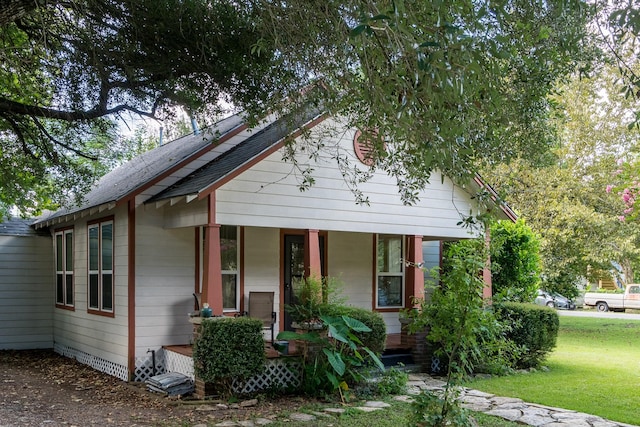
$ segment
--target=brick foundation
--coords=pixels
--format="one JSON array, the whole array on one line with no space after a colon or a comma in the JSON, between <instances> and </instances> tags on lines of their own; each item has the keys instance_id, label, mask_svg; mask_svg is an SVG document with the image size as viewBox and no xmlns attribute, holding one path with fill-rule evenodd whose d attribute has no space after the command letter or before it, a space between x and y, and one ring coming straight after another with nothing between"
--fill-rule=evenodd
<instances>
[{"instance_id":1,"label":"brick foundation","mask_svg":"<svg viewBox=\"0 0 640 427\"><path fill-rule=\"evenodd\" d=\"M433 353L433 349L431 344L425 339L429 332L429 328L427 327L423 330L412 333L409 332L410 324L413 322L409 319L402 319L401 322L402 325L400 338L402 347L411 349L411 353L415 363L420 366L420 371L429 373L431 369L431 365Z\"/></svg>"}]
</instances>

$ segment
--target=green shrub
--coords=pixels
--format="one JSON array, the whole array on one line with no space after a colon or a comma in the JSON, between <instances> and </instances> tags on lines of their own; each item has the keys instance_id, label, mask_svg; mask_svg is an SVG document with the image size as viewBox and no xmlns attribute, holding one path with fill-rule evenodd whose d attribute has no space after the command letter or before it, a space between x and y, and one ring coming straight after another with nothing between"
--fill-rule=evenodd
<instances>
[{"instance_id":1,"label":"green shrub","mask_svg":"<svg viewBox=\"0 0 640 427\"><path fill-rule=\"evenodd\" d=\"M343 402L350 387L359 383L366 379L367 371L360 369L365 366L376 366L383 372L384 366L375 353L363 346L356 333L367 333L371 330L363 323L356 319L344 316L321 316L321 319L331 338L315 330L310 332L301 334L288 331L278 333L278 339L302 341L317 347L316 351L310 351L305 354L304 361L304 375L302 390L306 393L313 395L320 395L338 391Z\"/></svg>"},{"instance_id":2,"label":"green shrub","mask_svg":"<svg viewBox=\"0 0 640 427\"><path fill-rule=\"evenodd\" d=\"M377 383L377 389L378 395L385 396L402 394L406 392L406 387L408 380L408 374L405 372L394 367L391 367L380 376Z\"/></svg>"},{"instance_id":3,"label":"green shrub","mask_svg":"<svg viewBox=\"0 0 640 427\"><path fill-rule=\"evenodd\" d=\"M523 220L519 219L516 223L506 220L498 221L491 226L491 262L493 295L499 299L520 302L532 302L540 283L541 260L539 251L540 239Z\"/></svg>"},{"instance_id":4,"label":"green shrub","mask_svg":"<svg viewBox=\"0 0 640 427\"><path fill-rule=\"evenodd\" d=\"M516 367L521 368L538 367L555 347L559 326L559 316L554 310L532 304L503 302L495 305L495 311L498 318L502 323L511 326L506 333L507 338L515 343L521 349L516 362Z\"/></svg>"},{"instance_id":5,"label":"green shrub","mask_svg":"<svg viewBox=\"0 0 640 427\"><path fill-rule=\"evenodd\" d=\"M337 316L346 316L357 320L365 324L372 331L367 333L359 332L354 333L362 343L362 346L369 348L372 352L379 354L384 351L386 340L386 325L382 316L380 313L362 308L336 305L331 305L326 307L323 314L334 317Z\"/></svg>"},{"instance_id":6,"label":"green shrub","mask_svg":"<svg viewBox=\"0 0 640 427\"><path fill-rule=\"evenodd\" d=\"M240 318L227 318L218 320L204 321L201 326L199 338L194 343L193 357L196 376L208 383L213 383L222 393L227 395L231 394L231 387L234 379L246 379L261 372L264 368L265 356L261 320L242 317Z\"/></svg>"}]
</instances>

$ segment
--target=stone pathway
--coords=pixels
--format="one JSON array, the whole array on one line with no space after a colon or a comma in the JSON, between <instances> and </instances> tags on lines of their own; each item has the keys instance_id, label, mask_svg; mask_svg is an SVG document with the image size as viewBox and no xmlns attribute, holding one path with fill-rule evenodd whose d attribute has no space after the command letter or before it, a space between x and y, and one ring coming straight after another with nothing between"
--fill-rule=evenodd
<instances>
[{"instance_id":1,"label":"stone pathway","mask_svg":"<svg viewBox=\"0 0 640 427\"><path fill-rule=\"evenodd\" d=\"M525 425L540 427L638 427L633 425L609 421L597 416L577 412L569 410L528 403L516 398L501 397L475 390L465 388L462 392L460 397L463 407L478 412L482 412L499 417ZM412 402L413 396L419 394L422 390L439 391L443 390L445 383L426 374L410 374L407 386L407 395L394 396L394 400L405 402ZM295 413L289 414L288 418L294 421L311 422L320 418L343 413L346 409L339 407L327 407L322 412L306 413ZM215 425L219 427L253 427L266 425L272 423L271 419L259 418L251 421L226 421ZM387 403L378 401L368 401L356 409L367 412L383 410L391 405ZM193 427L207 427L203 425Z\"/></svg>"}]
</instances>

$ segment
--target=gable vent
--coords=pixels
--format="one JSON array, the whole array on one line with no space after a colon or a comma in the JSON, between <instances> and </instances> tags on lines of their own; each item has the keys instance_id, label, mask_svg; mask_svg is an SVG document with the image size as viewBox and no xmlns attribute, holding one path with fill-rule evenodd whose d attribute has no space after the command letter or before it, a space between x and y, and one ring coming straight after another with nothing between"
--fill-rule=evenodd
<instances>
[{"instance_id":1,"label":"gable vent","mask_svg":"<svg viewBox=\"0 0 640 427\"><path fill-rule=\"evenodd\" d=\"M360 162L368 166L372 166L374 163L374 147L372 141L368 140L359 129L355 134L353 142L354 150L356 156Z\"/></svg>"}]
</instances>

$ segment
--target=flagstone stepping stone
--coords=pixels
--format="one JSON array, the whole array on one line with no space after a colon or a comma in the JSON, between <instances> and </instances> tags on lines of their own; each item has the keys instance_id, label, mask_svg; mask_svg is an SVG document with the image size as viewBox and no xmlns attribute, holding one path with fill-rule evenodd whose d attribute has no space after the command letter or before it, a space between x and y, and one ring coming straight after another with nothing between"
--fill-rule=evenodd
<instances>
[{"instance_id":1,"label":"flagstone stepping stone","mask_svg":"<svg viewBox=\"0 0 640 427\"><path fill-rule=\"evenodd\" d=\"M379 401L368 401L363 405L367 407L378 408L387 408L391 406L391 405L385 402Z\"/></svg>"},{"instance_id":2,"label":"flagstone stepping stone","mask_svg":"<svg viewBox=\"0 0 640 427\"><path fill-rule=\"evenodd\" d=\"M379 407L360 406L359 407L355 407L353 408L364 412L372 412L384 409Z\"/></svg>"},{"instance_id":3,"label":"flagstone stepping stone","mask_svg":"<svg viewBox=\"0 0 640 427\"><path fill-rule=\"evenodd\" d=\"M289 419L296 421L311 421L316 420L316 416L310 414L302 413L293 413L289 415Z\"/></svg>"},{"instance_id":4,"label":"flagstone stepping stone","mask_svg":"<svg viewBox=\"0 0 640 427\"><path fill-rule=\"evenodd\" d=\"M330 407L328 408L327 408L322 409L326 412L334 414L341 414L347 411L343 408L334 408Z\"/></svg>"}]
</instances>

